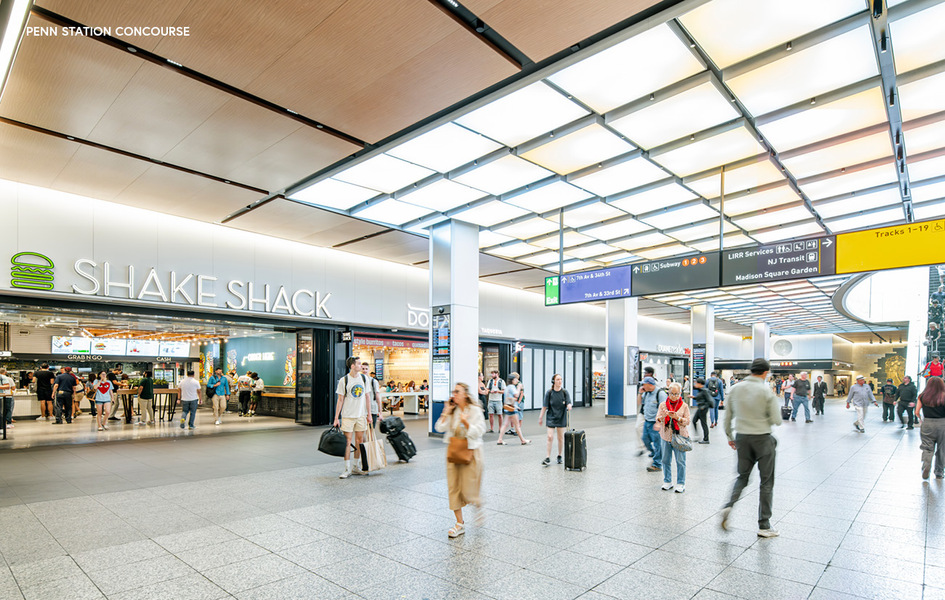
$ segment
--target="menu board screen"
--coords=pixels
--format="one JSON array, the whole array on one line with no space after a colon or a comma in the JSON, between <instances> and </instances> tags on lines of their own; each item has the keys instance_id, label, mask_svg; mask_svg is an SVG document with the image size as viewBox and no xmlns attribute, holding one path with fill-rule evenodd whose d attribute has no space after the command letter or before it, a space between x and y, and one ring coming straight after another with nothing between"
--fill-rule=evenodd
<instances>
[{"instance_id":1,"label":"menu board screen","mask_svg":"<svg viewBox=\"0 0 945 600\"><path fill-rule=\"evenodd\" d=\"M124 356L126 353L126 340L122 339L98 338L91 338L91 354L111 355Z\"/></svg>"},{"instance_id":2,"label":"menu board screen","mask_svg":"<svg viewBox=\"0 0 945 600\"><path fill-rule=\"evenodd\" d=\"M170 357L189 357L190 353L190 344L187 342L169 342L161 341L159 348L159 356Z\"/></svg>"},{"instance_id":3,"label":"menu board screen","mask_svg":"<svg viewBox=\"0 0 945 600\"><path fill-rule=\"evenodd\" d=\"M127 356L159 356L159 350L160 342L156 340L129 340L127 344Z\"/></svg>"},{"instance_id":4,"label":"menu board screen","mask_svg":"<svg viewBox=\"0 0 945 600\"><path fill-rule=\"evenodd\" d=\"M63 336L52 336L52 347L51 352L54 354L91 354L91 338Z\"/></svg>"}]
</instances>

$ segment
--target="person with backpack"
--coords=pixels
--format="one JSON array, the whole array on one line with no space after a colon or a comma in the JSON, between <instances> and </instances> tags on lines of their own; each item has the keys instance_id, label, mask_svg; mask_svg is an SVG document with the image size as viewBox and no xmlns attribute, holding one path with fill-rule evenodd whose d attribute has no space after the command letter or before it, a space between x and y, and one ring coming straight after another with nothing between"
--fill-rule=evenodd
<instances>
[{"instance_id":1,"label":"person with backpack","mask_svg":"<svg viewBox=\"0 0 945 600\"><path fill-rule=\"evenodd\" d=\"M898 398L897 414L901 424L900 428L905 428L907 425L904 414L908 415L908 429L914 429L915 412L915 408L917 401L917 389L910 376L906 375L898 388L897 398Z\"/></svg>"},{"instance_id":2,"label":"person with backpack","mask_svg":"<svg viewBox=\"0 0 945 600\"><path fill-rule=\"evenodd\" d=\"M694 428L698 433L698 425L701 421L703 432L703 440L697 443L704 444L709 444L709 428L707 424L707 416L709 411L714 405L714 401L709 392L706 388L704 379L700 377L695 379L693 393L689 396L696 401L697 411L692 420Z\"/></svg>"},{"instance_id":3,"label":"person with backpack","mask_svg":"<svg viewBox=\"0 0 945 600\"><path fill-rule=\"evenodd\" d=\"M382 406L382 401L380 397L380 387L379 383L369 372L369 367L367 362L362 362L361 367L361 373L367 381L367 386L366 393L370 401L370 410L372 418L371 428L376 428Z\"/></svg>"},{"instance_id":4,"label":"person with backpack","mask_svg":"<svg viewBox=\"0 0 945 600\"><path fill-rule=\"evenodd\" d=\"M222 417L226 409L227 404L230 391L229 380L223 374L222 369L218 368L213 375L208 379L207 386L208 390L213 388L212 404L215 421L215 425L222 425Z\"/></svg>"},{"instance_id":5,"label":"person with backpack","mask_svg":"<svg viewBox=\"0 0 945 600\"><path fill-rule=\"evenodd\" d=\"M346 437L347 442L344 457L345 470L338 478L346 479L353 474L362 474L360 463L360 447L363 441L364 433L372 422L370 400L367 394L368 381L361 371L361 358L353 356L346 359L346 366L349 372L339 380L336 391L337 397L334 426L339 427ZM353 447L355 463L352 471L351 451Z\"/></svg>"},{"instance_id":6,"label":"person with backpack","mask_svg":"<svg viewBox=\"0 0 945 600\"><path fill-rule=\"evenodd\" d=\"M638 393L637 402L639 407L638 414L636 418L636 438L638 441L639 447L637 452L637 456L641 456L649 449L643 440L645 421L644 416L644 408L642 399L644 392L644 387L641 383L638 387ZM655 379L655 369L651 366L646 366L643 370L643 378L649 377ZM651 451L648 456L653 456Z\"/></svg>"},{"instance_id":7,"label":"person with backpack","mask_svg":"<svg viewBox=\"0 0 945 600\"><path fill-rule=\"evenodd\" d=\"M563 464L564 444L564 431L567 425L567 411L572 410L572 402L567 390L563 388L563 377L559 374L554 374L552 380L552 388L546 391L538 422L540 426L547 413L547 434L546 457L541 464L546 467L551 464L550 457L553 439L557 436L558 451L557 464Z\"/></svg>"},{"instance_id":8,"label":"person with backpack","mask_svg":"<svg viewBox=\"0 0 945 600\"><path fill-rule=\"evenodd\" d=\"M710 377L706 382L706 388L712 399L713 404L710 410L711 422L710 427L715 428L718 423L719 406L724 402L724 385L717 372L711 372Z\"/></svg>"},{"instance_id":9,"label":"person with backpack","mask_svg":"<svg viewBox=\"0 0 945 600\"><path fill-rule=\"evenodd\" d=\"M642 384L644 391L642 396L644 425L643 430L643 441L653 458L653 463L645 469L649 472L657 472L662 471L661 452L661 438L655 427L657 414L660 404L666 400L667 396L665 391L657 388L657 381L652 377L645 377Z\"/></svg>"},{"instance_id":10,"label":"person with backpack","mask_svg":"<svg viewBox=\"0 0 945 600\"><path fill-rule=\"evenodd\" d=\"M501 430L503 423L503 404L505 388L505 383L499 376L498 370L493 370L487 387L488 397L489 429L487 433L493 433L495 429L494 426L494 419L498 421L498 425Z\"/></svg>"},{"instance_id":11,"label":"person with backpack","mask_svg":"<svg viewBox=\"0 0 945 600\"><path fill-rule=\"evenodd\" d=\"M894 422L894 417L895 405L898 399L898 387L893 382L893 378L888 378L885 384L881 387L881 391L883 400L883 422Z\"/></svg>"}]
</instances>

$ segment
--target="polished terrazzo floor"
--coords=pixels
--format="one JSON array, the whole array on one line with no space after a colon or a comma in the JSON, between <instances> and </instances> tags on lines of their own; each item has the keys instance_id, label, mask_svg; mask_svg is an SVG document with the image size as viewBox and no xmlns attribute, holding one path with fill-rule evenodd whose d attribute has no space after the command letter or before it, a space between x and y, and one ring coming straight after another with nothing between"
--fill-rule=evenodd
<instances>
[{"instance_id":1,"label":"polished terrazzo floor","mask_svg":"<svg viewBox=\"0 0 945 600\"><path fill-rule=\"evenodd\" d=\"M945 480L921 481L917 432L882 423L880 409L869 412L866 435L852 432L853 413L834 400L813 424L787 423L776 432L779 439L774 521L781 538L756 538L757 476L733 514L731 532L718 529L718 511L733 482L735 457L716 428L711 443L689 453L686 493L661 492L662 475L645 472L646 459L636 455L633 422L601 418L599 407L575 410L574 422L588 431L589 469L579 473L538 465L545 454L536 412L525 415L532 445L497 446L490 434L485 449L486 524L449 541L443 445L423 435L422 421L408 423L420 453L410 464L393 464L381 474L339 481L340 461L314 452L320 429L294 429L0 451L0 599L56 599L290 599L299 598L602 599L945 598Z\"/></svg>"}]
</instances>

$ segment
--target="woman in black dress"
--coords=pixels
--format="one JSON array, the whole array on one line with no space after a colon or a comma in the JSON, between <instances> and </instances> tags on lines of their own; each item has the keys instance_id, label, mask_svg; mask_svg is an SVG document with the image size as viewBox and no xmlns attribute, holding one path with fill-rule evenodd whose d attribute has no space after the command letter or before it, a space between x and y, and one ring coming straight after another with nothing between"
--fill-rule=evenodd
<instances>
[{"instance_id":1,"label":"woman in black dress","mask_svg":"<svg viewBox=\"0 0 945 600\"><path fill-rule=\"evenodd\" d=\"M558 448L557 463L562 465L564 431L567 424L567 411L572 410L572 403L568 391L563 388L563 377L559 374L554 374L552 381L552 389L546 391L541 412L539 418L539 425L541 425L547 412L547 434L546 457L542 462L543 467L550 465L550 456L553 439L556 433Z\"/></svg>"}]
</instances>

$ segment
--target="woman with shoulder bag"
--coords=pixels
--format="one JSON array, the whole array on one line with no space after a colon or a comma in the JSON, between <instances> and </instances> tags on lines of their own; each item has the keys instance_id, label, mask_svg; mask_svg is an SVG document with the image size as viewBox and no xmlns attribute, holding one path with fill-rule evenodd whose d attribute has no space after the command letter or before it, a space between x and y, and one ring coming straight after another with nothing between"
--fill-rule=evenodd
<instances>
[{"instance_id":1,"label":"woman with shoulder bag","mask_svg":"<svg viewBox=\"0 0 945 600\"><path fill-rule=\"evenodd\" d=\"M503 408L504 416L497 445L506 445L503 438L507 426L510 426L518 436L522 445L527 445L531 443L531 440L525 439L522 430L521 424L518 415L523 406L524 391L519 383L519 374L514 372L509 375L509 382L505 389L504 402Z\"/></svg>"},{"instance_id":2,"label":"woman with shoulder bag","mask_svg":"<svg viewBox=\"0 0 945 600\"><path fill-rule=\"evenodd\" d=\"M688 428L691 422L690 411L688 404L684 402L681 393L681 387L677 382L669 385L669 396L658 408L655 427L662 439L661 458L664 481L661 490L669 490L673 488L672 479L672 460L675 456L677 468L677 474L676 493L683 493L685 489L686 461L686 451L673 442L674 435L681 436L686 439L680 441L684 444L688 443L691 450Z\"/></svg>"},{"instance_id":3,"label":"woman with shoulder bag","mask_svg":"<svg viewBox=\"0 0 945 600\"><path fill-rule=\"evenodd\" d=\"M446 469L450 509L454 512L456 524L448 530L449 538L455 538L465 533L465 528L462 510L465 505L472 505L477 509L476 525L482 524L480 493L482 474L482 439L485 429L485 421L481 407L471 395L467 384L458 382L454 388L452 396L435 425L435 430L445 434L444 439L448 444Z\"/></svg>"}]
</instances>

